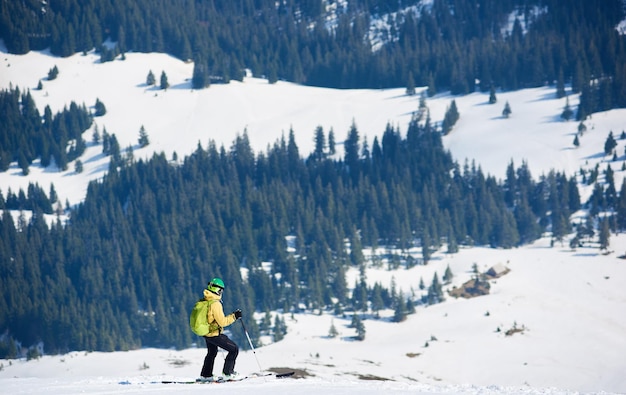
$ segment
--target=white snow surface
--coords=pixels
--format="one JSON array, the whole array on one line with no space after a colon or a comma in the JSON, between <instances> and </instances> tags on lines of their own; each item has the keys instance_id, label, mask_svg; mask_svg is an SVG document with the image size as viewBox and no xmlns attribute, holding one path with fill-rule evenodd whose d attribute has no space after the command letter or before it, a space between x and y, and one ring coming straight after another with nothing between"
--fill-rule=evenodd
<instances>
[{"instance_id":1,"label":"white snow surface","mask_svg":"<svg viewBox=\"0 0 626 395\"><path fill-rule=\"evenodd\" d=\"M285 339L251 351L242 343L236 369L243 374L283 367L308 372L308 377L293 379L258 378L236 383L210 385L163 385L161 379L193 379L198 376L205 352L202 347L183 350L145 349L114 353L78 352L32 360L0 360L0 394L149 393L215 393L268 394L283 393L320 394L418 393L423 394L503 394L626 393L626 261L617 257L626 253L626 235L611 235L611 251L603 255L593 243L574 251L558 243L551 248L548 236L530 245L513 249L470 248L453 255L437 252L428 265L405 269L368 268L368 283L395 284L405 295L422 293L418 286L421 277L428 285L435 271L441 279L448 264L455 277L447 290L470 279L474 263L482 272L497 263L506 266L511 272L491 283L491 294L467 300L448 297L444 303L420 308L403 323L390 323L391 311L382 312L382 318L365 317L366 337L362 342L353 340L350 312L342 319L326 313L283 315L289 331ZM92 107L98 97L107 107L107 115L95 119L98 127L116 135L122 148L133 145L135 158L149 158L154 152L177 153L181 159L195 150L199 142L205 149L210 138L228 149L237 134L247 132L255 152L262 151L293 129L302 156L312 151L315 127L332 128L339 143L344 139L353 121L370 144L375 136L381 136L388 121L404 133L412 112L418 108L419 96L406 97L404 88L380 90L342 90L306 87L284 82L273 84L254 78L201 90L190 90L192 65L162 54L127 53L126 59L100 64L96 53L58 58L41 51L15 56L2 49L0 56L0 88L30 89L41 112L49 104L54 114L72 101ZM427 100L433 121L440 122L453 98L462 116L444 143L457 161L474 160L486 172L503 179L507 165L512 159L517 167L526 160L535 178L553 169L574 176L580 168L612 166L618 183L623 179L624 140L618 140L617 163L603 155L603 144L610 130L617 139L626 126L626 109L598 113L584 123L588 128L578 149L572 145L578 124L559 119L566 99L556 99L554 86L511 92L497 92L498 104L488 105L488 94L476 93L464 96L441 94ZM36 182L46 190L53 183L61 201L75 204L84 199L88 181L104 176L108 163L100 145L91 144L82 158L84 173L76 174L72 163L66 172L32 165L29 176L23 176L16 164L0 175L0 188L4 194ZM158 77L165 71L172 86L166 91L144 85L149 69ZM152 143L144 149L137 148L140 125L144 126ZM56 65L60 69L57 81L44 80L49 69ZM507 120L500 115L507 100L514 114ZM340 334L334 338L327 337L332 323ZM347 276L351 287L358 273L352 269ZM570 105L575 109L579 96L569 95ZM521 331L507 337L504 332L515 327ZM39 80L43 78L43 90L34 90ZM216 373L223 361L223 353L216 362ZM237 308L229 305L225 295L225 310ZM580 187L584 198L590 187ZM241 330L237 322L232 330Z\"/></svg>"},{"instance_id":2,"label":"white snow surface","mask_svg":"<svg viewBox=\"0 0 626 395\"><path fill-rule=\"evenodd\" d=\"M308 377L293 379L258 378L236 383L210 385L210 391L265 394L286 393L317 394L321 391L333 394L390 393L517 394L626 393L626 357L626 318L624 307L626 303L626 261L617 258L617 252L601 256L596 248L582 248L575 252L559 245L550 248L549 239L541 239L532 245L508 250L481 248L463 249L453 256L438 252L429 265L395 271L394 280L403 291L412 288L418 292L419 277L430 278L435 271L441 276L448 264L455 275L448 289L469 279L474 262L483 271L500 262L511 272L491 282L491 294L471 299L448 298L442 304L420 308L403 323L392 323L388 319L392 312L382 312L380 320L370 316L364 320L366 335L364 342L352 340L355 330L349 327L350 313L344 318L334 317L330 313L282 315L289 329L285 340L257 348L253 354L247 344L242 344L236 368L243 373L282 368L307 371ZM1 361L0 393L13 394L134 393L200 393L208 390L205 385L186 385L160 384L161 380L192 380L199 375L205 350L199 347L183 350L145 349L116 353L76 352L58 356L45 356L37 360ZM626 251L626 234L611 238L616 251ZM368 281L386 283L389 279L375 271L369 271ZM340 334L334 338L327 337L332 323ZM221 368L224 356L222 352L216 359L216 374ZM504 333L513 327L523 331L509 336ZM242 330L236 322L231 330ZM225 309L230 308L226 294Z\"/></svg>"}]
</instances>

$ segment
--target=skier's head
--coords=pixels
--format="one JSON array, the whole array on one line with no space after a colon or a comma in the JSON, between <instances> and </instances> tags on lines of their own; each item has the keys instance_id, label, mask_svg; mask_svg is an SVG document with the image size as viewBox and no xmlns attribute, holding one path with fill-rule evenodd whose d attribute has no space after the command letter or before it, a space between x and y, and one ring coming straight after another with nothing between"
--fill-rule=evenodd
<instances>
[{"instance_id":1,"label":"skier's head","mask_svg":"<svg viewBox=\"0 0 626 395\"><path fill-rule=\"evenodd\" d=\"M207 289L211 292L219 296L221 296L224 289L224 285L223 281L219 278L213 278L208 284Z\"/></svg>"}]
</instances>

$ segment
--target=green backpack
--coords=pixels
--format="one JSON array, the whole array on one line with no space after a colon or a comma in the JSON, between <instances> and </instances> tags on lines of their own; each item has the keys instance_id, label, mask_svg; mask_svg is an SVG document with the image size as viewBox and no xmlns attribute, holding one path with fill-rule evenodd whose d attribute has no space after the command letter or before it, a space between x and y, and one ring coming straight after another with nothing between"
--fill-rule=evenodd
<instances>
[{"instance_id":1,"label":"green backpack","mask_svg":"<svg viewBox=\"0 0 626 395\"><path fill-rule=\"evenodd\" d=\"M196 334L200 336L205 336L212 331L219 329L219 327L210 327L208 320L208 311L209 307L215 300L208 301L203 298L195 303L194 307L190 315L190 327L192 331Z\"/></svg>"}]
</instances>

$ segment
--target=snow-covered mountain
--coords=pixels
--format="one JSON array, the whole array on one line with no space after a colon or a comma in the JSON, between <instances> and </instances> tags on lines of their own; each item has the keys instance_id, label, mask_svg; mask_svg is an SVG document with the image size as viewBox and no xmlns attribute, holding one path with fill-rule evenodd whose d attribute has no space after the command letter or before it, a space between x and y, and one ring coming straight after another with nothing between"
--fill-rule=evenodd
<instances>
[{"instance_id":1,"label":"snow-covered mountain","mask_svg":"<svg viewBox=\"0 0 626 395\"><path fill-rule=\"evenodd\" d=\"M148 158L155 152L164 152L170 159L175 151L180 158L193 152L199 143L204 147L212 140L228 149L237 135L247 133L254 150L263 151L293 130L302 156L313 151L315 127L322 126L326 133L332 128L338 143L339 156L351 123L355 123L362 138L371 143L375 136L382 137L387 122L405 131L411 116L419 107L419 95L407 96L404 88L377 90L343 90L302 86L286 82L268 84L266 80L250 78L200 90L190 89L193 65L164 54L127 53L126 60L100 63L98 54L76 54L68 58L54 57L45 52L34 52L24 55L10 55L0 43L0 88L18 87L22 90L29 89L41 113L48 104L54 114L73 101L93 107L97 98L106 105L107 115L95 118L94 126L116 136L121 148L133 147L135 158ZM573 144L578 125L575 121L563 122L560 117L567 99L556 99L554 86L519 91L498 93L496 104L488 105L488 93L476 93L459 97L441 94L427 100L433 122L441 122L448 105L455 100L460 113L460 120L449 135L444 138L444 143L461 165L467 160L475 160L484 170L502 180L507 165L512 159L517 167L525 160L535 178L553 169L572 175L581 167L590 168L608 158L603 155L603 143L611 130L617 138L626 127L626 109L619 109L597 114L584 123L589 131L581 139L581 146L577 149ZM64 173L52 167L44 169L34 163L28 176L23 176L15 163L8 172L0 173L0 186L4 194L9 187L15 192L21 188L25 190L29 182L37 182L47 191L53 182L61 202L79 203L84 197L87 183L103 175L108 167L108 158L103 155L101 145L88 144L87 152L80 158L84 165L84 172L76 174L72 162ZM167 74L170 88L165 91L145 83L149 71L158 76L163 71ZM138 144L139 130L143 125L152 143L141 150ZM613 167L616 181L621 182L621 163L626 157L622 154ZM512 114L508 120L501 116L505 101L510 103ZM58 66L59 74L55 80L47 81L48 70ZM578 103L578 95L569 95L570 106L575 109ZM616 151L623 154L626 141L620 141ZM92 132L87 130L83 136L90 143ZM44 87L40 90L35 89L40 80Z\"/></svg>"},{"instance_id":2,"label":"snow-covered mountain","mask_svg":"<svg viewBox=\"0 0 626 395\"><path fill-rule=\"evenodd\" d=\"M574 251L558 244L551 248L547 237L529 246L508 250L479 248L465 249L454 255L436 252L430 265L392 271L383 268L367 270L368 282L394 283L403 293L418 292L419 279L430 280L436 271L441 279L448 265L455 276L447 290L472 278L474 263L482 272L499 263L510 269L509 274L491 282L491 295L466 300L449 298L442 304L420 308L403 323L395 324L384 318L365 320L366 338L362 342L351 340L355 330L348 327L351 317L337 318L328 313L284 316L289 332L283 341L239 354L237 370L245 372L284 367L305 371L310 375L302 380L257 380L211 387L211 391L264 394L282 392L350 394L355 393L526 393L609 392L626 393L626 308L626 261L616 258L626 252L626 235L612 235L610 254L603 255L593 246ZM183 157L211 140L228 148L237 134L247 133L254 150L261 151L293 130L302 156L312 151L315 127L332 128L339 142L344 139L352 122L369 142L382 134L388 122L404 131L412 113L418 109L419 96L406 96L404 88L381 90L340 90L306 87L284 82L273 84L254 78L192 91L190 81L193 66L163 54L126 53L126 59L101 64L94 53L57 59L42 51L15 56L2 49L0 60L0 88L29 89L41 112L47 104L55 113L73 101L93 106L98 98L106 105L107 115L95 119L95 127L115 134L122 148L133 146L135 158L150 157L155 151ZM626 127L626 109L595 114L585 122L587 130L578 149L572 144L579 124L559 119L566 99L556 99L554 86L511 92L497 92L498 103L488 105L488 94L476 93L458 98L443 93L427 100L433 122L439 122L454 98L461 118L443 142L460 164L473 160L487 172L503 179L507 165L512 159L517 166L526 160L534 178L553 169L573 175L581 168L613 166L616 181L621 184L626 141L618 140L618 160L603 156L603 143L611 130L617 138ZM201 349L183 350L141 350L108 354L77 352L30 361L0 361L0 393L120 393L206 392L206 386L166 386L148 383L166 378L196 378L205 352ZM82 159L84 172L76 174L72 163L65 172L33 165L29 175L24 177L16 164L0 176L0 189L16 191L32 182L47 190L53 182L60 201L75 204L83 200L88 182L102 176L109 165L100 145L90 143ZM165 70L171 87L165 91L144 84L150 69L157 76ZM140 150L137 142L141 125L146 128L151 144ZM57 80L46 81L46 74L55 64L60 71ZM501 116L505 101L514 111L508 120ZM334 338L327 337L332 324L340 334ZM578 97L570 94L569 103L575 109ZM583 200L588 196L588 187L581 186ZM359 273L349 272L348 285ZM41 79L44 89L35 89Z\"/></svg>"}]
</instances>

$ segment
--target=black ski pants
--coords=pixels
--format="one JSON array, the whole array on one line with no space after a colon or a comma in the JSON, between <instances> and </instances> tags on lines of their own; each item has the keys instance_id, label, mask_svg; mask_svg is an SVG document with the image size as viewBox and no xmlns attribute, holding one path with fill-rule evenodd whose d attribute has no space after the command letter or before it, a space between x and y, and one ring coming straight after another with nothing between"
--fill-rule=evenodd
<instances>
[{"instance_id":1,"label":"black ski pants","mask_svg":"<svg viewBox=\"0 0 626 395\"><path fill-rule=\"evenodd\" d=\"M207 348L207 354L205 357L201 375L203 377L211 377L213 374L214 363L218 352L218 347L219 347L227 351L227 355L224 363L223 374L228 375L233 374L236 359L238 355L239 349L237 345L229 338L225 334L221 334L213 337L204 337Z\"/></svg>"}]
</instances>

